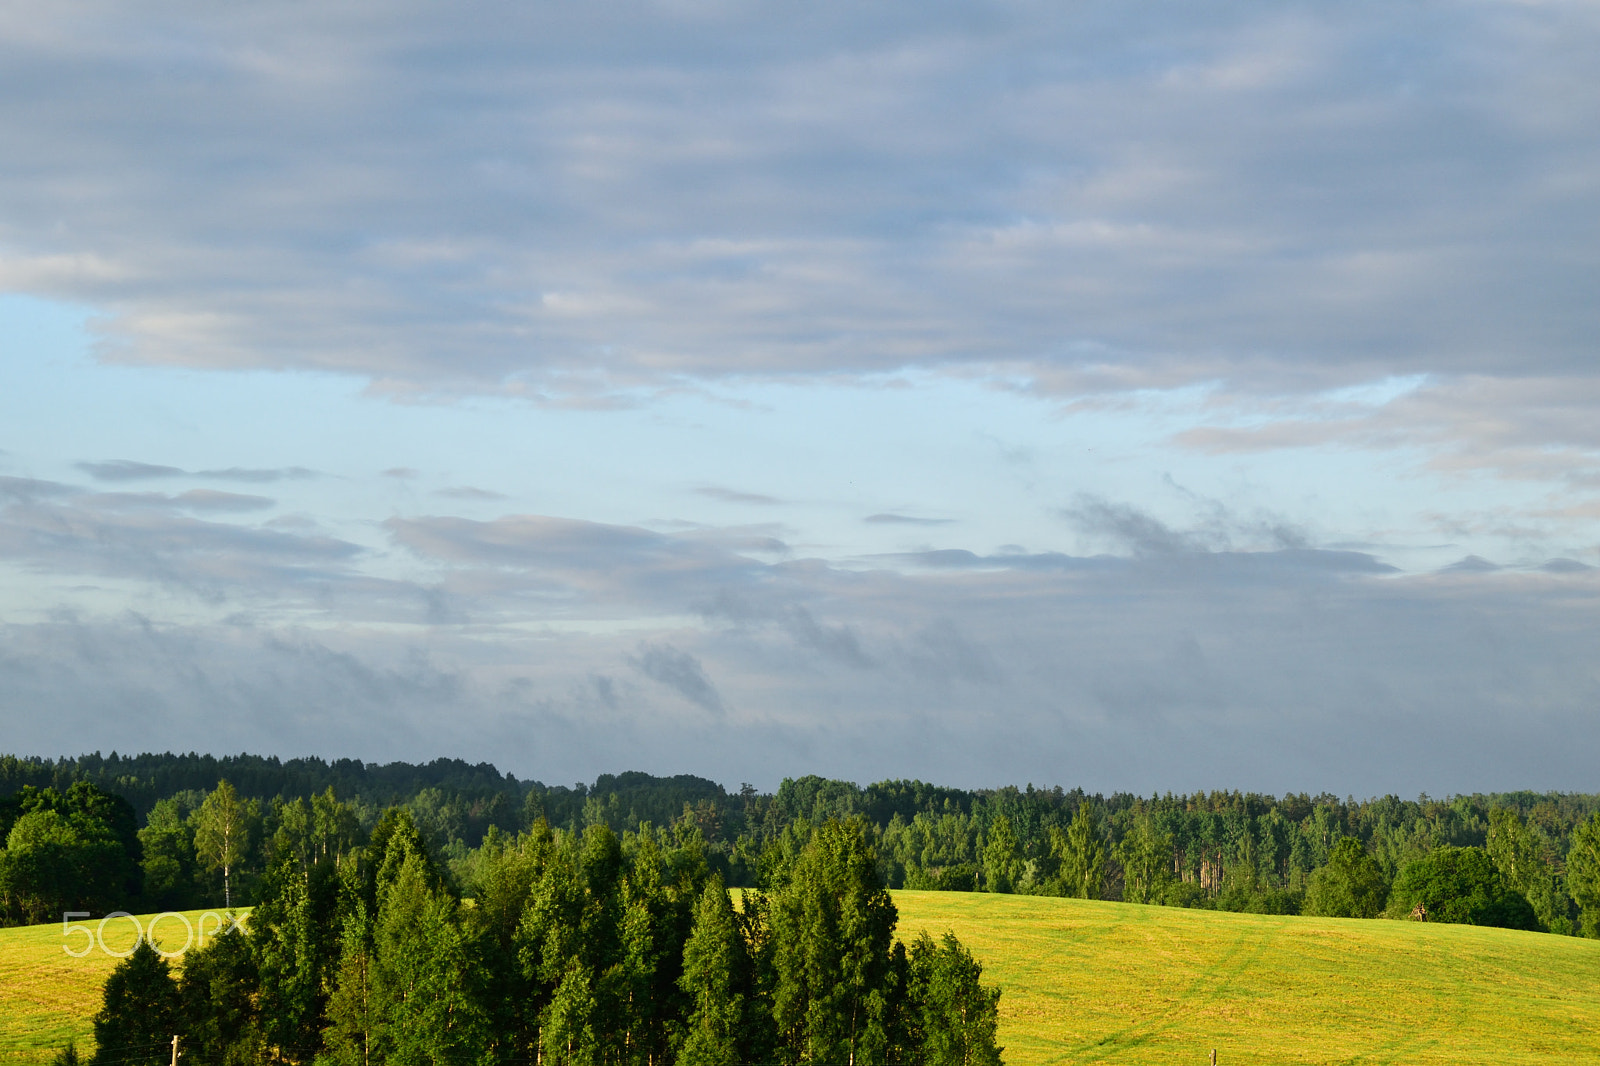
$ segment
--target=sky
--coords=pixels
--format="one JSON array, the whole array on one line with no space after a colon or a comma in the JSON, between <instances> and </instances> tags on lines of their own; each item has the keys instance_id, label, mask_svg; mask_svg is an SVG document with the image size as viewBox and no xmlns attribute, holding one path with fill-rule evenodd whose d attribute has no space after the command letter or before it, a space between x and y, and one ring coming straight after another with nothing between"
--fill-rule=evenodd
<instances>
[{"instance_id":1,"label":"sky","mask_svg":"<svg viewBox=\"0 0 1600 1066\"><path fill-rule=\"evenodd\" d=\"M1600 138L1600 5L1585 0L1311 4L734 2L218 5L211 3L0 5L0 745L17 754L166 750L420 760L461 757L555 784L633 768L770 787L798 774L1145 792L1226 788L1359 795L1600 788Z\"/></svg>"}]
</instances>

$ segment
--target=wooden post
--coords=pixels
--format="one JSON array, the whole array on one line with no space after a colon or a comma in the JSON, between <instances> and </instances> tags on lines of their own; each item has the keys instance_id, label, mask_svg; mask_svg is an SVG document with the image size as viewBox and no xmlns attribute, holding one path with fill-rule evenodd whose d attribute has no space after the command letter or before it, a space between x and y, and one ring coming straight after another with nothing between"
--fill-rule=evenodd
<instances>
[{"instance_id":1,"label":"wooden post","mask_svg":"<svg viewBox=\"0 0 1600 1066\"><path fill-rule=\"evenodd\" d=\"M1212 1049L1210 1056L1210 1066L1216 1066L1217 1060L1217 1053L1215 1049Z\"/></svg>"},{"instance_id":2,"label":"wooden post","mask_svg":"<svg viewBox=\"0 0 1600 1066\"><path fill-rule=\"evenodd\" d=\"M175 1034L172 1038L171 1066L178 1066L178 1061L180 1056L179 1043L179 1036Z\"/></svg>"}]
</instances>

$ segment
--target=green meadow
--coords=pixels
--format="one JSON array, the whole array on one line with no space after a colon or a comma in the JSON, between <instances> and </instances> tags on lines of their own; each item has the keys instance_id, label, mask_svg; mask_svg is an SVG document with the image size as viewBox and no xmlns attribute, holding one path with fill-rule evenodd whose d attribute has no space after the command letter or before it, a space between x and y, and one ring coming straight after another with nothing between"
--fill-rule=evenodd
<instances>
[{"instance_id":1,"label":"green meadow","mask_svg":"<svg viewBox=\"0 0 1600 1066\"><path fill-rule=\"evenodd\" d=\"M1204 1063L1216 1048L1219 1064L1358 1063L1497 1063L1600 1062L1600 941L1485 928L1388 921L1264 916L1049 898L960 893L896 892L901 936L951 931L985 964L985 981L1002 987L1001 1032L1005 1061L1016 1066L1063 1063Z\"/></svg>"},{"instance_id":2,"label":"green meadow","mask_svg":"<svg viewBox=\"0 0 1600 1066\"><path fill-rule=\"evenodd\" d=\"M116 917L104 923L103 934L81 958L69 955L89 948L88 937L77 931L64 937L62 923L0 929L0 1066L30 1066L48 1061L56 1049L72 1039L82 1051L93 1050L92 1017L99 1008L102 984L119 959L101 950L101 942L112 953L128 952L136 939L132 921ZM180 949L188 934L182 922L168 915L152 930L159 947L168 952ZM184 912L198 944L202 915L219 915L219 910ZM204 932L210 936L218 927L214 918L206 918ZM140 916L141 927L149 928L151 915ZM86 923L92 931L101 925L98 919Z\"/></svg>"},{"instance_id":3,"label":"green meadow","mask_svg":"<svg viewBox=\"0 0 1600 1066\"><path fill-rule=\"evenodd\" d=\"M1216 1048L1219 1064L1272 1063L1539 1063L1600 1061L1600 942L1486 928L1395 922L1261 916L1047 898L960 893L896 892L901 934L954 932L984 964L986 980L1002 987L1001 1036L1011 1066L1063 1063L1205 1063ZM69 1038L87 1050L101 983L116 961L96 948L82 959L67 956L60 924L0 930L0 1066L39 1064ZM121 952L132 945L132 923L118 919L106 924L106 946ZM168 917L157 932L169 950L184 939L183 925ZM77 951L85 944L81 934L65 942Z\"/></svg>"}]
</instances>

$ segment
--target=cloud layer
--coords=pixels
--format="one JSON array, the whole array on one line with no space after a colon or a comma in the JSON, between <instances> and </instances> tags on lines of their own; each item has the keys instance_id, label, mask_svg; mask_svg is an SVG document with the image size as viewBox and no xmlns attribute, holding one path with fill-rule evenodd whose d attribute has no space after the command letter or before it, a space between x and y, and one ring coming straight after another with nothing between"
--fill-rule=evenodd
<instances>
[{"instance_id":1,"label":"cloud layer","mask_svg":"<svg viewBox=\"0 0 1600 1066\"><path fill-rule=\"evenodd\" d=\"M815 770L872 778L904 773L972 784L1035 781L1137 789L1236 786L1409 792L1477 787L1588 787L1586 753L1600 740L1600 724L1589 710L1600 690L1589 652L1600 637L1598 571L1573 565L1514 571L1469 560L1436 574L1401 575L1365 553L1294 546L1252 551L1218 545L1218 526L1177 532L1127 506L1086 498L1070 509L1075 521L1133 547L1133 554L1090 556L940 550L852 564L802 558L739 530L656 531L530 514L478 521L439 515L389 520L387 549L184 516L180 507L123 507L108 495L10 478L0 516L0 564L67 576L97 574L211 605L220 622L186 624L131 612L6 624L0 646L0 711L19 750L154 747L336 752L378 758L463 754L557 781L627 765L728 775L730 765L776 777Z\"/></svg>"},{"instance_id":2,"label":"cloud layer","mask_svg":"<svg viewBox=\"0 0 1600 1066\"><path fill-rule=\"evenodd\" d=\"M1350 5L1320 9L1170 4L1132 9L1020 3L978 11L922 4L627 4L570 10L495 3L462 15L416 4L360 4L313 12L172 3L152 12L90 2L2 16L0 131L10 149L0 179L0 283L96 305L111 358L209 367L310 367L353 372L400 392L470 389L557 393L696 376L858 373L922 364L1008 373L1047 389L1158 387L1220 379L1254 391L1318 389L1396 374L1588 375L1596 332L1600 94L1587 70L1600 39L1600 13L1586 4Z\"/></svg>"}]
</instances>

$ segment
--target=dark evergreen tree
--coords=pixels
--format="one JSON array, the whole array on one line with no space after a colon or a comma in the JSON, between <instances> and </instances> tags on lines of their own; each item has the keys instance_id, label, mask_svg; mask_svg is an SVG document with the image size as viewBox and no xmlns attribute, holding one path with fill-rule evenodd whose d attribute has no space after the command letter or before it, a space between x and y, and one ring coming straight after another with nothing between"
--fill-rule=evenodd
<instances>
[{"instance_id":1,"label":"dark evergreen tree","mask_svg":"<svg viewBox=\"0 0 1600 1066\"><path fill-rule=\"evenodd\" d=\"M1567 857L1567 876L1572 896L1579 908L1582 932L1587 937L1600 938L1600 812L1596 812L1574 830L1571 847Z\"/></svg>"},{"instance_id":2,"label":"dark evergreen tree","mask_svg":"<svg viewBox=\"0 0 1600 1066\"><path fill-rule=\"evenodd\" d=\"M96 1048L91 1066L163 1066L170 1062L173 1036L182 1036L179 989L173 978L167 961L148 940L140 939L128 957L119 962L108 977L104 987L102 1007L93 1020Z\"/></svg>"},{"instance_id":3,"label":"dark evergreen tree","mask_svg":"<svg viewBox=\"0 0 1600 1066\"><path fill-rule=\"evenodd\" d=\"M340 878L331 863L319 863L303 869L295 859L285 859L262 879L261 901L252 912L249 924L252 949L259 976L260 1019L263 1038L281 1057L291 1062L309 1061L320 1047L328 993L338 961L340 922Z\"/></svg>"},{"instance_id":4,"label":"dark evergreen tree","mask_svg":"<svg viewBox=\"0 0 1600 1066\"><path fill-rule=\"evenodd\" d=\"M793 1062L850 1066L871 1066L886 1060L889 1049L890 1002L887 994L891 943L896 913L880 873L865 821L856 818L848 822L828 821L816 829L772 899L773 1014L782 1052Z\"/></svg>"},{"instance_id":5,"label":"dark evergreen tree","mask_svg":"<svg viewBox=\"0 0 1600 1066\"><path fill-rule=\"evenodd\" d=\"M182 1013L186 1030L190 1061L243 1066L258 1060L263 1043L257 1022L256 995L259 983L258 972L247 936L238 925L228 925L206 945L188 950L184 957L179 987Z\"/></svg>"}]
</instances>

